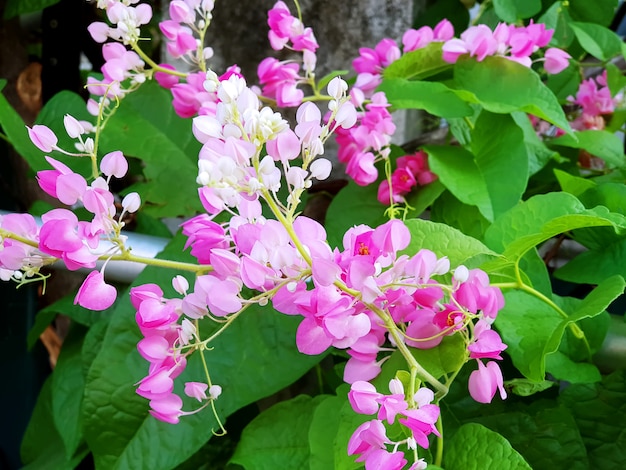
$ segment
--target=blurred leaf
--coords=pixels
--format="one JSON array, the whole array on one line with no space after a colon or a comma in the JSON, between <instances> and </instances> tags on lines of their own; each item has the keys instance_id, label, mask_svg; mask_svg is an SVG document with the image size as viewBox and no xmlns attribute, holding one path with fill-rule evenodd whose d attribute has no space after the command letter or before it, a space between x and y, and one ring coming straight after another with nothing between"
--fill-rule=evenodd
<instances>
[{"instance_id":1,"label":"blurred leaf","mask_svg":"<svg viewBox=\"0 0 626 470\"><path fill-rule=\"evenodd\" d=\"M621 47L622 41L617 34L605 27L595 23L571 22L570 26L573 30L582 48L591 55L600 60L606 61L616 56L621 54Z\"/></svg>"},{"instance_id":2,"label":"blurred leaf","mask_svg":"<svg viewBox=\"0 0 626 470\"><path fill-rule=\"evenodd\" d=\"M576 176L555 168L554 172L558 182L564 192L571 194L574 196L578 197L586 191L597 186L592 180Z\"/></svg>"},{"instance_id":3,"label":"blurred leaf","mask_svg":"<svg viewBox=\"0 0 626 470\"><path fill-rule=\"evenodd\" d=\"M617 135L603 130L586 130L576 132L575 135L564 135L550 141L549 145L562 146L583 149L595 156L603 159L609 168L624 168L626 165L626 159L624 155L623 143Z\"/></svg>"},{"instance_id":4,"label":"blurred leaf","mask_svg":"<svg viewBox=\"0 0 626 470\"><path fill-rule=\"evenodd\" d=\"M40 11L59 2L61 0L7 0L4 10L4 19L8 19L25 14Z\"/></svg>"},{"instance_id":5,"label":"blurred leaf","mask_svg":"<svg viewBox=\"0 0 626 470\"><path fill-rule=\"evenodd\" d=\"M546 28L554 30L553 36L550 42L551 46L562 48L566 48L570 45L574 38L574 34L572 30L569 26L571 19L568 12L561 1L555 1L539 18L536 22L545 24Z\"/></svg>"},{"instance_id":6,"label":"blurred leaf","mask_svg":"<svg viewBox=\"0 0 626 470\"><path fill-rule=\"evenodd\" d=\"M494 9L496 14L505 22L514 23L519 19L529 18L540 12L542 5L540 0L493 0Z\"/></svg>"},{"instance_id":7,"label":"blurred leaf","mask_svg":"<svg viewBox=\"0 0 626 470\"><path fill-rule=\"evenodd\" d=\"M609 26L613 19L618 5L618 0L597 0L593 2L589 2L588 0L569 0L567 4L566 8L574 21L584 21L592 23L596 23L605 26Z\"/></svg>"},{"instance_id":8,"label":"blurred leaf","mask_svg":"<svg viewBox=\"0 0 626 470\"><path fill-rule=\"evenodd\" d=\"M470 15L467 7L457 0L439 0L430 4L426 10L418 13L415 18L413 25L415 29L425 26L435 27L441 20L446 19L452 23L454 28L457 33L466 30L470 23Z\"/></svg>"},{"instance_id":9,"label":"blurred leaf","mask_svg":"<svg viewBox=\"0 0 626 470\"><path fill-rule=\"evenodd\" d=\"M571 359L565 354L559 351L557 351L546 356L546 370L557 380L565 381L569 383L593 383L601 381L601 375L597 367L590 363L580 362L576 362Z\"/></svg>"},{"instance_id":10,"label":"blurred leaf","mask_svg":"<svg viewBox=\"0 0 626 470\"><path fill-rule=\"evenodd\" d=\"M581 83L581 76L579 66L571 64L565 69L557 74L549 74L546 81L546 84L550 90L554 93L558 100L564 102L570 96L575 96Z\"/></svg>"},{"instance_id":11,"label":"blurred leaf","mask_svg":"<svg viewBox=\"0 0 626 470\"><path fill-rule=\"evenodd\" d=\"M22 119L6 99L3 94L0 94L0 125L3 133L7 136L9 141L16 151L28 162L29 166L35 170L44 168L47 163L44 158L43 152L33 145L30 139L25 125ZM6 85L6 80L0 80L0 90Z\"/></svg>"}]
</instances>

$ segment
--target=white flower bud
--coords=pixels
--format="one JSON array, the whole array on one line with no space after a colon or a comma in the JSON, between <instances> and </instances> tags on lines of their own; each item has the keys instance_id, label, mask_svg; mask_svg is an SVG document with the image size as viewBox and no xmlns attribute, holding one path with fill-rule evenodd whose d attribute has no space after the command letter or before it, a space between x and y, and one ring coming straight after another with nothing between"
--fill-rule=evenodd
<instances>
[{"instance_id":1,"label":"white flower bud","mask_svg":"<svg viewBox=\"0 0 626 470\"><path fill-rule=\"evenodd\" d=\"M135 192L131 192L124 197L122 201L122 206L125 212L133 213L136 212L139 208L141 204L141 200L139 194Z\"/></svg>"}]
</instances>

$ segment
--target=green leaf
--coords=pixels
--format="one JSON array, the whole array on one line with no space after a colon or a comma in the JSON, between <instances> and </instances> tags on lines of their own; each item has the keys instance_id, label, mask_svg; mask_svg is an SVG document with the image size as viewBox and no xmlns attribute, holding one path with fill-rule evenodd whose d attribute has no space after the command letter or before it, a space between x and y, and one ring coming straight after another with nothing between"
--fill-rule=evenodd
<instances>
[{"instance_id":1,"label":"green leaf","mask_svg":"<svg viewBox=\"0 0 626 470\"><path fill-rule=\"evenodd\" d=\"M447 256L450 261L451 266L455 267L461 264L465 264L474 258L477 259L483 256L495 256L495 253L485 246L482 242L464 234L458 230L444 224L429 221L421 219L413 219L404 221L411 234L411 239L410 243L402 253L407 254L411 256L415 254L421 249L428 249L432 251L439 257Z\"/></svg>"},{"instance_id":2,"label":"green leaf","mask_svg":"<svg viewBox=\"0 0 626 470\"><path fill-rule=\"evenodd\" d=\"M422 365L434 378L439 378L449 373L454 373L460 369L467 359L467 347L461 335L453 335L444 337L441 343L436 347L428 349L423 349L411 348L411 352L420 365Z\"/></svg>"},{"instance_id":3,"label":"green leaf","mask_svg":"<svg viewBox=\"0 0 626 470\"><path fill-rule=\"evenodd\" d=\"M433 28L443 19L449 20L453 25L455 31L464 31L468 26L470 22L470 15L467 7L457 0L439 0L428 5L425 11L420 11L420 14L415 17L413 23L413 28L418 29L422 26L429 26Z\"/></svg>"},{"instance_id":4,"label":"green leaf","mask_svg":"<svg viewBox=\"0 0 626 470\"><path fill-rule=\"evenodd\" d=\"M510 116L503 116L483 111L479 116L473 129L471 147L477 166L486 184L494 217L496 218L518 203L527 186L529 169L528 164L528 154L525 146L523 133Z\"/></svg>"},{"instance_id":5,"label":"green leaf","mask_svg":"<svg viewBox=\"0 0 626 470\"><path fill-rule=\"evenodd\" d=\"M40 11L59 2L61 0L7 0L4 12L4 19L9 19L20 15Z\"/></svg>"},{"instance_id":6,"label":"green leaf","mask_svg":"<svg viewBox=\"0 0 626 470\"><path fill-rule=\"evenodd\" d=\"M479 423L500 434L508 440L515 450L519 452L533 469L549 469L588 470L589 466L585 447L573 417L567 408L560 406L554 406L551 402L537 401L529 408L521 412L516 411L475 418Z\"/></svg>"},{"instance_id":7,"label":"green leaf","mask_svg":"<svg viewBox=\"0 0 626 470\"><path fill-rule=\"evenodd\" d=\"M515 470L532 469L520 454L512 448L510 443L501 435L479 424L469 423L464 425L457 431L449 442L444 453L444 466L446 470Z\"/></svg>"},{"instance_id":8,"label":"green leaf","mask_svg":"<svg viewBox=\"0 0 626 470\"><path fill-rule=\"evenodd\" d=\"M489 111L496 113L510 113L516 111L523 111L544 119L569 133L573 132L560 105L552 92L542 82L538 74L531 69L502 57L487 57L480 62L468 57L461 57L454 67L454 81L457 89L466 91L474 95L475 101Z\"/></svg>"},{"instance_id":9,"label":"green leaf","mask_svg":"<svg viewBox=\"0 0 626 470\"><path fill-rule=\"evenodd\" d=\"M576 176L558 169L554 169L554 173L563 191L572 195L578 197L586 191L597 186L597 183L589 179Z\"/></svg>"},{"instance_id":10,"label":"green leaf","mask_svg":"<svg viewBox=\"0 0 626 470\"><path fill-rule=\"evenodd\" d=\"M560 337L556 332L562 321L554 309L535 297L524 292L518 291L510 291L504 293L505 301L505 306L499 313L495 323L504 343L508 346L506 353L511 357L516 368L528 379L535 382L542 382L545 377L545 356L558 348Z\"/></svg>"},{"instance_id":11,"label":"green leaf","mask_svg":"<svg viewBox=\"0 0 626 470\"><path fill-rule=\"evenodd\" d=\"M570 26L573 30L582 48L591 55L603 61L606 61L616 56L621 54L621 47L622 41L614 32L605 27L595 23L571 22Z\"/></svg>"},{"instance_id":12,"label":"green leaf","mask_svg":"<svg viewBox=\"0 0 626 470\"><path fill-rule=\"evenodd\" d=\"M179 118L170 106L171 97L168 91L160 88L157 83L149 82L123 100L119 108L109 120L101 136L101 147L103 151L121 150L125 155L141 159L144 163L144 175L148 181L131 186L128 190L140 192L145 203L142 210L154 217L161 217L191 215L202 209L197 193L196 179L197 175L197 161L200 144L195 139L191 131L192 121ZM172 184L172 181L187 182L189 184Z\"/></svg>"},{"instance_id":13,"label":"green leaf","mask_svg":"<svg viewBox=\"0 0 626 470\"><path fill-rule=\"evenodd\" d=\"M311 452L309 446L309 429L313 420L315 409L327 396L310 397L305 395L301 395L290 400L279 403L264 411L245 427L241 439L230 462L243 466L247 470L272 470L280 468L296 468L303 469L308 467Z\"/></svg>"},{"instance_id":14,"label":"green leaf","mask_svg":"<svg viewBox=\"0 0 626 470\"><path fill-rule=\"evenodd\" d=\"M618 0L598 0L590 3L588 0L569 0L568 2L567 9L572 18L576 21L581 21L599 24L605 26L609 26L615 16L615 12L618 4Z\"/></svg>"},{"instance_id":15,"label":"green leaf","mask_svg":"<svg viewBox=\"0 0 626 470\"><path fill-rule=\"evenodd\" d=\"M582 80L580 70L578 66L571 63L567 68L557 74L551 74L547 76L546 84L549 88L561 102L565 102L569 96L574 96L576 95Z\"/></svg>"},{"instance_id":16,"label":"green leaf","mask_svg":"<svg viewBox=\"0 0 626 470\"><path fill-rule=\"evenodd\" d=\"M594 383L601 381L601 375L597 367L593 364L581 362L575 362L562 352L557 351L546 356L546 370L557 380L565 381L569 383Z\"/></svg>"},{"instance_id":17,"label":"green leaf","mask_svg":"<svg viewBox=\"0 0 626 470\"><path fill-rule=\"evenodd\" d=\"M60 470L74 470L87 453L87 449L70 459L67 459L63 441L55 425L52 412L52 377L49 377L43 385L24 436L20 451L23 465L22 469L31 470L43 470L52 468Z\"/></svg>"},{"instance_id":18,"label":"green leaf","mask_svg":"<svg viewBox=\"0 0 626 470\"><path fill-rule=\"evenodd\" d=\"M52 375L52 409L54 422L61 436L65 449L66 455L69 461L73 457L83 441L81 416L82 394L84 389L86 372L83 367L82 349L84 333L84 328L80 328L74 325L65 339L54 371Z\"/></svg>"},{"instance_id":19,"label":"green leaf","mask_svg":"<svg viewBox=\"0 0 626 470\"><path fill-rule=\"evenodd\" d=\"M567 318L563 318L550 306L535 296L521 291L513 291L505 293L505 306L500 312L496 320L496 325L504 341L508 345L507 352L511 357L514 364L523 375L529 379L538 382L544 380L546 367L545 362L546 356L557 351L566 328L572 323L601 314L611 302L623 292L626 282L620 276L614 276L607 279L595 288L577 307L573 312L569 313Z\"/></svg>"},{"instance_id":20,"label":"green leaf","mask_svg":"<svg viewBox=\"0 0 626 470\"><path fill-rule=\"evenodd\" d=\"M536 382L521 378L504 381L504 383L506 388L516 395L524 397L536 394L546 390L556 385L555 381L544 380L540 382Z\"/></svg>"},{"instance_id":21,"label":"green leaf","mask_svg":"<svg viewBox=\"0 0 626 470\"><path fill-rule=\"evenodd\" d=\"M496 251L500 252L514 241L523 237L539 233L546 224L559 217L583 212L585 208L579 200L570 194L562 193L550 193L543 195L537 195L517 206L499 218L486 232L484 240L486 245Z\"/></svg>"},{"instance_id":22,"label":"green leaf","mask_svg":"<svg viewBox=\"0 0 626 470\"><path fill-rule=\"evenodd\" d=\"M524 143L528 156L528 171L529 175L533 175L537 173L548 164L548 162L558 155L555 151L549 149L543 141L538 137L536 132L526 113L518 112L512 112L511 116L517 125L522 130L524 137Z\"/></svg>"},{"instance_id":23,"label":"green leaf","mask_svg":"<svg viewBox=\"0 0 626 470\"><path fill-rule=\"evenodd\" d=\"M593 250L583 252L554 272L556 278L571 282L586 284L596 284L608 276L617 275L626 276L626 239L622 239L608 244L604 247L597 248Z\"/></svg>"},{"instance_id":24,"label":"green leaf","mask_svg":"<svg viewBox=\"0 0 626 470\"><path fill-rule=\"evenodd\" d=\"M429 166L443 184L457 199L466 204L476 206L487 220L492 221L494 216L487 185L474 159L474 155L462 147L442 146L427 146L422 149L429 155Z\"/></svg>"},{"instance_id":25,"label":"green leaf","mask_svg":"<svg viewBox=\"0 0 626 470\"><path fill-rule=\"evenodd\" d=\"M426 111L431 114L445 118L449 118L469 116L473 114L473 109L453 90L439 82L412 81L402 78L385 78L377 90L385 92L387 98L393 107L399 109L421 109Z\"/></svg>"},{"instance_id":26,"label":"green leaf","mask_svg":"<svg viewBox=\"0 0 626 470\"><path fill-rule=\"evenodd\" d=\"M569 26L569 22L572 22L567 9L563 6L562 2L554 2L539 18L536 22L545 24L546 28L554 30L553 36L551 40L550 45L555 47L566 48L570 45L574 38L573 32Z\"/></svg>"},{"instance_id":27,"label":"green leaf","mask_svg":"<svg viewBox=\"0 0 626 470\"><path fill-rule=\"evenodd\" d=\"M173 468L187 460L212 437L212 430L217 429L216 421L209 408L191 416L186 416L175 426L160 422L148 415L148 401L135 394L135 384L147 374L148 365L136 351L136 344L142 337L135 323L135 312L126 296L113 312L102 346L88 373L83 408L83 432L98 468L166 470ZM213 382L223 386L223 392L216 404L218 414L223 418L246 405L271 394L293 382L320 360L319 356L311 357L299 353L295 345L295 332L300 319L278 314L271 309L254 306L248 309L223 333L210 345L215 348L205 353ZM169 285L176 271L147 267L138 278L136 284L153 282L163 286ZM186 381L202 379L204 372L201 359L196 355L190 357L186 369L177 381L179 385ZM184 239L179 236L173 240L163 254L167 259L190 261L190 255L183 253ZM188 400L183 409L194 409L193 401ZM200 329L206 333L208 326L204 321Z\"/></svg>"},{"instance_id":28,"label":"green leaf","mask_svg":"<svg viewBox=\"0 0 626 470\"><path fill-rule=\"evenodd\" d=\"M0 94L0 127L14 148L28 163L31 168L36 169L47 165L43 153L36 147L32 143L28 136L28 132L22 119L5 98L3 94ZM5 80L2 81L6 84Z\"/></svg>"},{"instance_id":29,"label":"green leaf","mask_svg":"<svg viewBox=\"0 0 626 470\"><path fill-rule=\"evenodd\" d=\"M550 145L561 146L583 149L591 154L604 160L609 168L624 168L626 165L626 160L624 156L623 143L617 135L603 130L586 130L576 132L575 135L564 135L550 141Z\"/></svg>"},{"instance_id":30,"label":"green leaf","mask_svg":"<svg viewBox=\"0 0 626 470\"><path fill-rule=\"evenodd\" d=\"M453 66L442 59L442 42L433 42L426 47L404 54L386 68L383 73L384 79L401 78L419 80L432 76L451 68Z\"/></svg>"},{"instance_id":31,"label":"green leaf","mask_svg":"<svg viewBox=\"0 0 626 470\"><path fill-rule=\"evenodd\" d=\"M499 18L510 23L514 23L519 19L529 18L540 12L542 5L541 0L493 0L494 9Z\"/></svg>"},{"instance_id":32,"label":"green leaf","mask_svg":"<svg viewBox=\"0 0 626 470\"><path fill-rule=\"evenodd\" d=\"M571 410L587 449L589 460L589 468L601 470L607 470L620 468L626 460L626 430L623 424L626 420L626 372L622 370L613 373L607 377L599 384L574 384L564 390L559 398L560 402Z\"/></svg>"},{"instance_id":33,"label":"green leaf","mask_svg":"<svg viewBox=\"0 0 626 470\"><path fill-rule=\"evenodd\" d=\"M92 325L105 315L110 314L110 311L102 312L94 312L74 304L75 292L65 296L37 312L35 323L28 334L27 340L28 348L31 349L37 341L42 333L58 314L67 316L76 322L82 325L88 326Z\"/></svg>"},{"instance_id":34,"label":"green leaf","mask_svg":"<svg viewBox=\"0 0 626 470\"><path fill-rule=\"evenodd\" d=\"M346 397L343 401L343 405L338 413L339 417L339 427L338 425L334 446L334 454L335 470L351 470L363 468L363 463L354 462L358 456L352 455L348 455L347 451L349 439L357 428L363 423L373 418L372 417L355 413L347 399L347 394L348 390L346 387L345 394L336 393L340 396Z\"/></svg>"},{"instance_id":35,"label":"green leaf","mask_svg":"<svg viewBox=\"0 0 626 470\"><path fill-rule=\"evenodd\" d=\"M483 239L486 229L491 225L489 221L482 216L476 206L464 204L448 191L446 191L434 202L430 212L430 220L448 225L459 230L463 233L479 240Z\"/></svg>"},{"instance_id":36,"label":"green leaf","mask_svg":"<svg viewBox=\"0 0 626 470\"><path fill-rule=\"evenodd\" d=\"M413 190L407 195L405 197L409 209L406 218L420 217L445 191L445 188L438 179L426 185L419 187Z\"/></svg>"},{"instance_id":37,"label":"green leaf","mask_svg":"<svg viewBox=\"0 0 626 470\"><path fill-rule=\"evenodd\" d=\"M315 409L313 415L308 435L310 452L309 470L325 470L335 468L334 455L334 443L337 434L333 431L338 429L340 421L340 411L346 401L345 397L333 396L326 396ZM345 451L347 454L347 447Z\"/></svg>"}]
</instances>

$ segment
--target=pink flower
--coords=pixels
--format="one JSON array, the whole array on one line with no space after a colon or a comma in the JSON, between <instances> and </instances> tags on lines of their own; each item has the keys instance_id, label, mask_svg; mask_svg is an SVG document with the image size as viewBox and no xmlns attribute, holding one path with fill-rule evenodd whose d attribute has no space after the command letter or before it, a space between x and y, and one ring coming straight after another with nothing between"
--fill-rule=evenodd
<instances>
[{"instance_id":1,"label":"pink flower","mask_svg":"<svg viewBox=\"0 0 626 470\"><path fill-rule=\"evenodd\" d=\"M564 70L564 69L568 67L571 56L566 52L560 49L556 48L550 48L545 51L544 57L545 57L544 67L547 73L553 74L557 74Z\"/></svg>"},{"instance_id":2,"label":"pink flower","mask_svg":"<svg viewBox=\"0 0 626 470\"><path fill-rule=\"evenodd\" d=\"M106 154L101 160L100 168L103 174L107 176L114 176L117 178L123 178L126 174L128 170L128 163L121 151L114 151Z\"/></svg>"},{"instance_id":3,"label":"pink flower","mask_svg":"<svg viewBox=\"0 0 626 470\"><path fill-rule=\"evenodd\" d=\"M375 387L368 382L362 381L357 381L352 384L350 392L348 394L348 398L353 409L357 413L369 415L376 413L379 407L378 401L383 395L377 392Z\"/></svg>"},{"instance_id":4,"label":"pink flower","mask_svg":"<svg viewBox=\"0 0 626 470\"><path fill-rule=\"evenodd\" d=\"M197 399L200 402L207 399L206 392L208 388L208 384L204 383L196 382L186 382L185 385L184 391L187 396Z\"/></svg>"},{"instance_id":5,"label":"pink flower","mask_svg":"<svg viewBox=\"0 0 626 470\"><path fill-rule=\"evenodd\" d=\"M387 437L385 427L381 420L371 420L362 424L355 430L350 439L348 445L348 455L361 454L357 460L359 462L365 461L368 455L373 451L377 449L385 449L385 444L390 443Z\"/></svg>"},{"instance_id":6,"label":"pink flower","mask_svg":"<svg viewBox=\"0 0 626 470\"><path fill-rule=\"evenodd\" d=\"M367 455L365 466L367 470L373 469L388 470L402 470L408 462L404 457L404 453L399 451L389 452L383 449L376 449Z\"/></svg>"},{"instance_id":7,"label":"pink flower","mask_svg":"<svg viewBox=\"0 0 626 470\"><path fill-rule=\"evenodd\" d=\"M492 361L485 366L481 361L478 361L478 369L472 372L469 377L468 386L470 394L475 401L482 403L490 403L495 395L498 389L503 400L508 396L503 385L503 378L502 373L497 363Z\"/></svg>"},{"instance_id":8,"label":"pink flower","mask_svg":"<svg viewBox=\"0 0 626 470\"><path fill-rule=\"evenodd\" d=\"M483 320L479 320L474 327L474 342L469 345L468 349L470 352L470 358L475 359L502 359L500 353L507 348L507 345L503 343L499 334L495 331L491 329L489 324Z\"/></svg>"},{"instance_id":9,"label":"pink flower","mask_svg":"<svg viewBox=\"0 0 626 470\"><path fill-rule=\"evenodd\" d=\"M92 271L87 277L81 286L74 300L74 304L78 304L87 309L97 311L105 310L113 304L116 298L117 294L115 287L105 283L103 274L98 271Z\"/></svg>"},{"instance_id":10,"label":"pink flower","mask_svg":"<svg viewBox=\"0 0 626 470\"><path fill-rule=\"evenodd\" d=\"M35 125L31 128L26 126L28 131L29 137L34 145L42 151L47 153L52 151L57 148L58 139L54 133L47 127L43 125Z\"/></svg>"},{"instance_id":11,"label":"pink flower","mask_svg":"<svg viewBox=\"0 0 626 470\"><path fill-rule=\"evenodd\" d=\"M429 446L428 435L432 433L439 437L439 433L435 426L440 414L440 410L438 406L433 404L426 404L417 409L407 410L403 412L405 418L400 418L399 422L411 430L418 445L424 448L428 448Z\"/></svg>"},{"instance_id":12,"label":"pink flower","mask_svg":"<svg viewBox=\"0 0 626 470\"><path fill-rule=\"evenodd\" d=\"M179 417L183 414L181 410L182 406L182 400L177 394L170 393L170 394L150 400L150 405L151 409L150 414L161 421L172 424L177 424L179 421Z\"/></svg>"}]
</instances>

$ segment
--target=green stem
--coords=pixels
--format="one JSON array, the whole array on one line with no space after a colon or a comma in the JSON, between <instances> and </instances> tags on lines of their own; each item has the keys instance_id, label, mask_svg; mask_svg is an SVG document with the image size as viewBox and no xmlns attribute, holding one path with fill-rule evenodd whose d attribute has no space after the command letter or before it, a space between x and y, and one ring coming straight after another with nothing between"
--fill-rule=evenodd
<instances>
[{"instance_id":1,"label":"green stem","mask_svg":"<svg viewBox=\"0 0 626 470\"><path fill-rule=\"evenodd\" d=\"M522 281L518 263L515 266L517 282L501 283L495 283L491 285L503 289L518 289L529 294L542 301L556 311L559 316L565 320L569 320L569 315L551 299L542 293L533 288ZM583 342L587 351L588 357L591 358L592 352L590 345L582 329L574 322L570 322L568 327L574 336Z\"/></svg>"},{"instance_id":2,"label":"green stem","mask_svg":"<svg viewBox=\"0 0 626 470\"><path fill-rule=\"evenodd\" d=\"M192 272L198 275L204 274L212 271L213 267L206 265L198 265L190 263L173 261L169 260L138 256L134 255L128 251L127 252L112 256L108 255L100 255L99 260L125 261L134 262L150 266L173 269L180 271Z\"/></svg>"},{"instance_id":3,"label":"green stem","mask_svg":"<svg viewBox=\"0 0 626 470\"><path fill-rule=\"evenodd\" d=\"M156 71L165 73L183 78L187 78L187 74L179 71L175 70L168 69L160 66L156 63L148 56L145 53L138 45L136 42L130 44L132 48L140 57L143 61L149 65L152 69Z\"/></svg>"},{"instance_id":4,"label":"green stem","mask_svg":"<svg viewBox=\"0 0 626 470\"><path fill-rule=\"evenodd\" d=\"M98 260L129 261L151 266L154 266L182 271L192 272L198 275L206 273L214 270L211 266L188 263L133 255L131 251L127 250L115 255L103 254L99 256ZM0 239L8 238L38 249L39 247L38 243L6 230L0 229Z\"/></svg>"},{"instance_id":5,"label":"green stem","mask_svg":"<svg viewBox=\"0 0 626 470\"><path fill-rule=\"evenodd\" d=\"M440 468L442 464L443 454L443 446L444 442L443 425L441 414L440 414L436 423L436 426L440 436L437 440L437 444L434 464Z\"/></svg>"}]
</instances>

